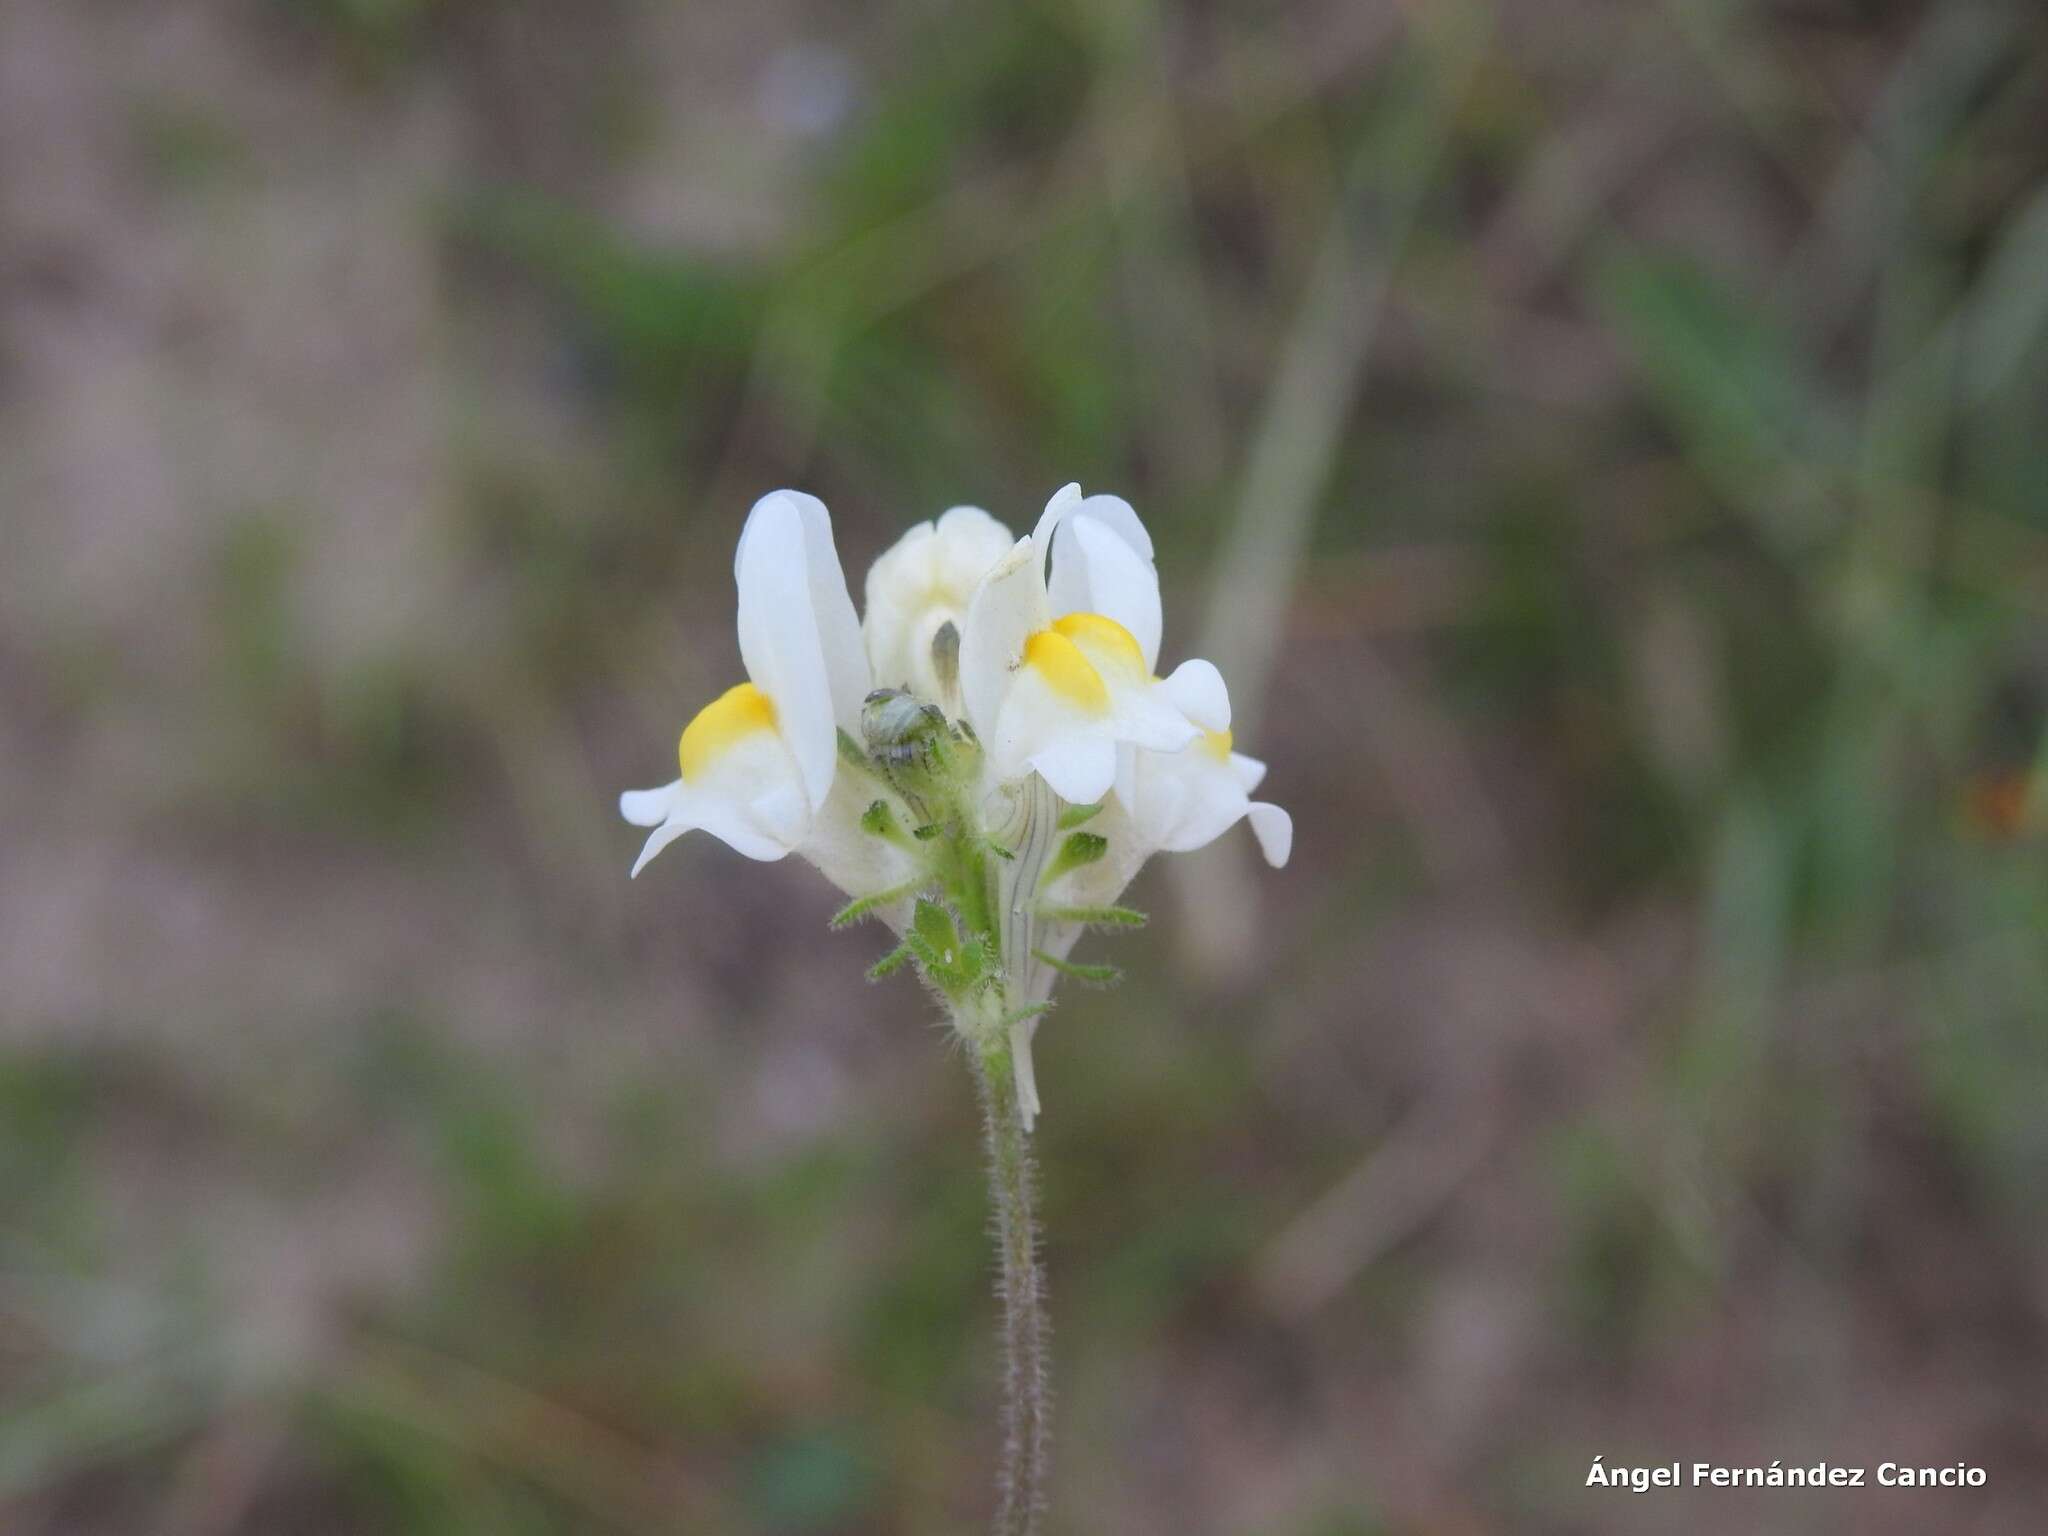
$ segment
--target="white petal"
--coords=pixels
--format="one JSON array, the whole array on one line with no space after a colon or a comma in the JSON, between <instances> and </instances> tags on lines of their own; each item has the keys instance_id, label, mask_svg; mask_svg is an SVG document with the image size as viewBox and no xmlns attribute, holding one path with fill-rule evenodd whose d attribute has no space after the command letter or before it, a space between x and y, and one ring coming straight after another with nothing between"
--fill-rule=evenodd
<instances>
[{"instance_id":1,"label":"white petal","mask_svg":"<svg viewBox=\"0 0 2048 1536\"><path fill-rule=\"evenodd\" d=\"M1121 744L1158 753L1174 753L1196 741L1202 733L1172 705L1158 686L1150 681L1133 684L1110 678L1091 668L1086 676L1099 687L1098 702L1078 698L1037 665L1026 664L1012 674L992 731L984 737L990 771L998 781L1011 778L1049 752L1068 754L1085 749L1086 777L1055 782L1055 773L1075 774L1073 768L1061 767L1044 775L1067 800L1095 801L1114 787Z\"/></svg>"},{"instance_id":2,"label":"white petal","mask_svg":"<svg viewBox=\"0 0 2048 1536\"><path fill-rule=\"evenodd\" d=\"M911 857L895 845L872 835L860 826L860 818L872 802L872 788L855 775L841 775L824 805L812 821L799 852L849 897L864 897L905 884L917 872ZM908 898L880 910L878 915L899 931L910 914Z\"/></svg>"},{"instance_id":3,"label":"white petal","mask_svg":"<svg viewBox=\"0 0 2048 1536\"><path fill-rule=\"evenodd\" d=\"M1117 764L1116 743L1100 736L1070 736L1052 743L1029 758L1027 766L1038 772L1061 798L1072 804L1089 804L1099 802L1108 794L1115 780Z\"/></svg>"},{"instance_id":4,"label":"white petal","mask_svg":"<svg viewBox=\"0 0 2048 1536\"><path fill-rule=\"evenodd\" d=\"M1206 846L1246 816L1247 799L1223 765L1199 751L1183 755L1185 763L1175 763L1163 782L1152 787L1162 796L1161 815L1152 825L1161 829L1159 846L1163 852L1187 852Z\"/></svg>"},{"instance_id":5,"label":"white petal","mask_svg":"<svg viewBox=\"0 0 2048 1536\"><path fill-rule=\"evenodd\" d=\"M828 510L820 499L801 492L787 491L779 493L795 503L803 519L807 573L815 622L824 657L836 726L858 736L862 706L871 685L859 622L835 546Z\"/></svg>"},{"instance_id":6,"label":"white petal","mask_svg":"<svg viewBox=\"0 0 2048 1536\"><path fill-rule=\"evenodd\" d=\"M1163 690L1174 705L1190 720L1207 732L1218 732L1230 729L1231 708L1227 687L1219 671L1207 660L1191 659L1175 669L1162 683Z\"/></svg>"},{"instance_id":7,"label":"white petal","mask_svg":"<svg viewBox=\"0 0 2048 1536\"><path fill-rule=\"evenodd\" d=\"M1046 561L1051 549L1054 533L1061 522L1077 508L1083 500L1079 484L1071 482L1059 488L1049 500L1031 536L1031 543L1038 556L1041 584L1046 578Z\"/></svg>"},{"instance_id":8,"label":"white petal","mask_svg":"<svg viewBox=\"0 0 2048 1536\"><path fill-rule=\"evenodd\" d=\"M674 838L692 829L706 830L748 857L765 861L778 859L806 844L814 821L798 765L787 741L775 730L759 729L729 741L693 776L653 790L631 791L621 796L621 813L637 824L660 823L634 866L635 873Z\"/></svg>"},{"instance_id":9,"label":"white petal","mask_svg":"<svg viewBox=\"0 0 2048 1536\"><path fill-rule=\"evenodd\" d=\"M1290 858L1293 838L1293 824L1290 814L1277 805L1265 802L1252 802L1248 808L1248 816L1252 830L1268 863L1275 868L1284 866Z\"/></svg>"},{"instance_id":10,"label":"white petal","mask_svg":"<svg viewBox=\"0 0 2048 1536\"><path fill-rule=\"evenodd\" d=\"M622 816L631 824L643 827L656 827L668 818L679 793L683 788L682 782L678 780L659 788L623 792L619 803Z\"/></svg>"},{"instance_id":11,"label":"white petal","mask_svg":"<svg viewBox=\"0 0 2048 1536\"><path fill-rule=\"evenodd\" d=\"M871 564L866 581L866 600L869 610L899 597L906 597L931 579L933 561L930 553L937 534L934 522L922 522L911 526Z\"/></svg>"},{"instance_id":12,"label":"white petal","mask_svg":"<svg viewBox=\"0 0 2048 1536\"><path fill-rule=\"evenodd\" d=\"M931 650L938 631L948 622L961 631L970 601L982 578L1009 553L1015 541L1005 528L981 509L963 506L950 509L934 523L921 523L909 530L869 569L863 631L875 685L908 687L922 699L959 715L957 672L941 675Z\"/></svg>"},{"instance_id":13,"label":"white petal","mask_svg":"<svg viewBox=\"0 0 2048 1536\"><path fill-rule=\"evenodd\" d=\"M1148 564L1155 560L1154 543L1138 515L1127 500L1107 493L1082 498L1078 514L1103 523Z\"/></svg>"},{"instance_id":14,"label":"white petal","mask_svg":"<svg viewBox=\"0 0 2048 1536\"><path fill-rule=\"evenodd\" d=\"M968 719L985 743L993 741L1000 712L1016 668L1021 664L1026 639L1049 623L1044 592L1033 542L1021 539L982 580L971 599L961 637L960 684Z\"/></svg>"},{"instance_id":15,"label":"white petal","mask_svg":"<svg viewBox=\"0 0 2048 1536\"><path fill-rule=\"evenodd\" d=\"M1013 544L1013 537L1006 526L982 508L962 504L949 509L936 520L936 529L942 541L942 549L949 557L957 552L992 550L996 559ZM982 572L966 573L976 579Z\"/></svg>"},{"instance_id":16,"label":"white petal","mask_svg":"<svg viewBox=\"0 0 2048 1536\"><path fill-rule=\"evenodd\" d=\"M1065 520L1056 543L1049 586L1051 609L1056 616L1076 612L1101 613L1122 625L1138 643L1148 673L1156 667L1161 642L1163 621L1157 572L1151 560L1110 523L1092 514L1097 503L1115 503L1135 526L1135 514L1116 497L1086 498Z\"/></svg>"},{"instance_id":17,"label":"white petal","mask_svg":"<svg viewBox=\"0 0 2048 1536\"><path fill-rule=\"evenodd\" d=\"M1185 753L1168 758L1161 754L1131 750L1135 762L1129 783L1120 778L1116 799L1095 829L1111 839L1112 853L1117 852L1120 841L1140 863L1162 849L1174 829L1183 819L1188 792L1181 760ZM1122 820L1111 830L1111 818L1120 815Z\"/></svg>"},{"instance_id":18,"label":"white petal","mask_svg":"<svg viewBox=\"0 0 2048 1536\"><path fill-rule=\"evenodd\" d=\"M1100 816L1090 821L1087 830L1099 833L1109 841L1104 857L1063 875L1048 888L1048 894L1059 904L1081 906L1107 906L1115 903L1156 848L1141 842L1128 825L1114 821L1115 801ZM1041 930L1041 948L1058 958L1064 958L1079 936L1069 924Z\"/></svg>"},{"instance_id":19,"label":"white petal","mask_svg":"<svg viewBox=\"0 0 2048 1536\"><path fill-rule=\"evenodd\" d=\"M1083 496L1077 482L1060 487L1049 500L1031 536L1042 554L1046 552L1053 532L1066 517L1079 513L1092 516L1105 523L1148 562L1154 560L1154 546L1140 519L1127 501L1114 495Z\"/></svg>"},{"instance_id":20,"label":"white petal","mask_svg":"<svg viewBox=\"0 0 2048 1536\"><path fill-rule=\"evenodd\" d=\"M737 803L741 805L746 823L787 851L795 851L806 845L815 819L802 788L798 784L787 782L770 786Z\"/></svg>"},{"instance_id":21,"label":"white petal","mask_svg":"<svg viewBox=\"0 0 2048 1536\"><path fill-rule=\"evenodd\" d=\"M1117 769L1113 789L1115 801L1127 810L1139 804L1142 792L1140 767L1141 759L1140 750L1126 743L1118 746Z\"/></svg>"},{"instance_id":22,"label":"white petal","mask_svg":"<svg viewBox=\"0 0 2048 1536\"><path fill-rule=\"evenodd\" d=\"M670 843L695 827L690 822L670 822L659 826L645 841L643 847L631 868L629 878L635 878L647 864Z\"/></svg>"},{"instance_id":23,"label":"white petal","mask_svg":"<svg viewBox=\"0 0 2048 1536\"><path fill-rule=\"evenodd\" d=\"M1268 766L1262 761L1239 753L1231 753L1229 760L1229 767L1241 789L1248 795L1257 789L1266 776Z\"/></svg>"},{"instance_id":24,"label":"white petal","mask_svg":"<svg viewBox=\"0 0 2048 1536\"><path fill-rule=\"evenodd\" d=\"M865 600L862 627L873 679L879 687L909 686L913 677L910 633L924 611L926 594L932 585L934 525L928 522L912 526L870 566L865 583Z\"/></svg>"},{"instance_id":25,"label":"white petal","mask_svg":"<svg viewBox=\"0 0 2048 1536\"><path fill-rule=\"evenodd\" d=\"M777 861L792 851L788 845L773 838L752 823L742 808L712 798L690 795L678 805L676 813L649 836L630 873L635 877L651 859L677 838L692 830L705 830L748 858L765 862Z\"/></svg>"},{"instance_id":26,"label":"white petal","mask_svg":"<svg viewBox=\"0 0 2048 1536\"><path fill-rule=\"evenodd\" d=\"M837 722L831 683L815 611L802 509L792 494L778 491L756 503L743 530L737 562L739 645L748 676L776 706L777 728L798 763L810 805L822 805L837 769Z\"/></svg>"},{"instance_id":27,"label":"white petal","mask_svg":"<svg viewBox=\"0 0 2048 1536\"><path fill-rule=\"evenodd\" d=\"M1111 689L1113 707L1109 730L1114 739L1156 752L1175 753L1195 742L1203 734L1173 703L1161 686L1148 685L1143 687Z\"/></svg>"}]
</instances>

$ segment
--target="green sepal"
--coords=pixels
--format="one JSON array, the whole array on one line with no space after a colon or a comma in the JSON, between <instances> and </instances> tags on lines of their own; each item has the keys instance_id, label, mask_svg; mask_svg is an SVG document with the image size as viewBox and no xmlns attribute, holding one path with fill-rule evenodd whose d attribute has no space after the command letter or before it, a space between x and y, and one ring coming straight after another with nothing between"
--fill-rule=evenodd
<instances>
[{"instance_id":1,"label":"green sepal","mask_svg":"<svg viewBox=\"0 0 2048 1536\"><path fill-rule=\"evenodd\" d=\"M1041 890L1072 870L1097 862L1104 857L1108 848L1108 839L1099 834L1085 831L1078 831L1068 834L1055 856L1048 861L1040 879Z\"/></svg>"},{"instance_id":2,"label":"green sepal","mask_svg":"<svg viewBox=\"0 0 2048 1536\"><path fill-rule=\"evenodd\" d=\"M925 878L921 876L897 886L850 901L829 919L828 928L838 930L859 922L874 914L878 909L913 894L925 884Z\"/></svg>"},{"instance_id":3,"label":"green sepal","mask_svg":"<svg viewBox=\"0 0 2048 1536\"><path fill-rule=\"evenodd\" d=\"M1081 826L1101 812L1104 807L1100 801L1092 804L1070 805L1060 814L1057 825L1059 830L1070 830ZM843 742L848 741L843 732L841 738Z\"/></svg>"},{"instance_id":4,"label":"green sepal","mask_svg":"<svg viewBox=\"0 0 2048 1536\"><path fill-rule=\"evenodd\" d=\"M996 951L986 938L978 934L968 936L965 947L969 968L976 980L976 984L983 987L999 985L1003 978Z\"/></svg>"},{"instance_id":5,"label":"green sepal","mask_svg":"<svg viewBox=\"0 0 2048 1536\"><path fill-rule=\"evenodd\" d=\"M885 800L876 799L861 815L859 824L863 830L871 835L894 841L900 841L902 833L894 811Z\"/></svg>"},{"instance_id":6,"label":"green sepal","mask_svg":"<svg viewBox=\"0 0 2048 1536\"><path fill-rule=\"evenodd\" d=\"M911 836L916 840L922 842L928 842L939 836L945 830L944 823L932 822L913 829Z\"/></svg>"},{"instance_id":7,"label":"green sepal","mask_svg":"<svg viewBox=\"0 0 2048 1536\"><path fill-rule=\"evenodd\" d=\"M905 938L921 943L937 957L936 963L949 966L955 964L962 943L952 916L943 905L928 899L920 899L915 905L911 927Z\"/></svg>"},{"instance_id":8,"label":"green sepal","mask_svg":"<svg viewBox=\"0 0 2048 1536\"><path fill-rule=\"evenodd\" d=\"M1104 964L1077 963L1055 957L1041 950L1033 950L1033 957L1061 974L1089 985L1106 987L1115 985L1123 979L1123 971L1114 965Z\"/></svg>"},{"instance_id":9,"label":"green sepal","mask_svg":"<svg viewBox=\"0 0 2048 1536\"><path fill-rule=\"evenodd\" d=\"M1037 913L1041 918L1052 921L1077 923L1098 927L1143 928L1149 920L1145 914L1134 909L1118 906L1072 907L1041 907Z\"/></svg>"},{"instance_id":10,"label":"green sepal","mask_svg":"<svg viewBox=\"0 0 2048 1536\"><path fill-rule=\"evenodd\" d=\"M997 1028L1007 1030L1017 1024L1040 1017L1049 1012L1054 1006L1050 1000L1023 1006L1007 1013L998 1021Z\"/></svg>"},{"instance_id":11,"label":"green sepal","mask_svg":"<svg viewBox=\"0 0 2048 1536\"><path fill-rule=\"evenodd\" d=\"M987 961L986 948L977 941L971 944L962 938L951 913L943 906L927 899L917 901L912 922L904 940L930 982L950 996L958 996L983 976Z\"/></svg>"},{"instance_id":12,"label":"green sepal","mask_svg":"<svg viewBox=\"0 0 2048 1536\"><path fill-rule=\"evenodd\" d=\"M907 942L899 945L873 964L867 971L867 980L878 981L900 969L913 959L913 953Z\"/></svg>"}]
</instances>

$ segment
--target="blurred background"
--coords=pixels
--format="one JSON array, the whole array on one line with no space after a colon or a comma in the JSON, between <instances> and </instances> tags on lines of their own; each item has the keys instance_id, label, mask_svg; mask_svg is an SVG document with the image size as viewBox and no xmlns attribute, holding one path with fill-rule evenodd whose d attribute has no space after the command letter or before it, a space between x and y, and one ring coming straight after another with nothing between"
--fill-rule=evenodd
<instances>
[{"instance_id":1,"label":"blurred background","mask_svg":"<svg viewBox=\"0 0 2048 1536\"><path fill-rule=\"evenodd\" d=\"M1214 657L1302 835L1287 871L1258 867L1246 835L1140 882L1148 932L1088 946L1133 979L1070 999L1039 1038L1060 1423L1053 1530L1130 1533L2035 1532L2048 1505L2048 882L2040 779L2048 658L2048 16L2034 0L1382 0L684 5L453 0L0 0L0 1530L44 1533L928 1533L987 1517L997 1391L983 1185L969 1081L911 980L862 985L879 932L825 933L836 897L814 873L689 840L633 885L616 792L669 778L680 724L738 674L729 559L749 502L782 484L824 496L853 579L909 523L975 501L1022 530L1064 480L1131 496L1160 541L1170 659ZM1982 1491L1640 1495L1584 1487L1595 1454L1617 1463L1983 1465Z\"/></svg>"}]
</instances>

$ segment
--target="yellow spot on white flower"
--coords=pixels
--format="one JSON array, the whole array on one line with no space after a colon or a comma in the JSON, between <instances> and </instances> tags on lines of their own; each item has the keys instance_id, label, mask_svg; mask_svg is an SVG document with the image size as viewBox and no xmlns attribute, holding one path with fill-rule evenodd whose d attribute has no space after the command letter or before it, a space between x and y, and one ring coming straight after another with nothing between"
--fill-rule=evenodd
<instances>
[{"instance_id":1,"label":"yellow spot on white flower","mask_svg":"<svg viewBox=\"0 0 2048 1536\"><path fill-rule=\"evenodd\" d=\"M734 686L702 709L683 731L677 747L682 777L689 782L736 743L757 732L775 729L777 717L774 702L750 681Z\"/></svg>"},{"instance_id":2,"label":"yellow spot on white flower","mask_svg":"<svg viewBox=\"0 0 2048 1536\"><path fill-rule=\"evenodd\" d=\"M1228 762L1234 747L1234 733L1228 729L1224 730L1205 732L1201 740L1201 747L1219 762Z\"/></svg>"},{"instance_id":3,"label":"yellow spot on white flower","mask_svg":"<svg viewBox=\"0 0 2048 1536\"><path fill-rule=\"evenodd\" d=\"M1101 614L1076 612L1055 620L1053 630L1075 643L1096 667L1114 670L1132 678L1142 678L1146 671L1141 647L1128 629L1115 620Z\"/></svg>"},{"instance_id":4,"label":"yellow spot on white flower","mask_svg":"<svg viewBox=\"0 0 2048 1536\"><path fill-rule=\"evenodd\" d=\"M1110 701L1108 690L1099 672L1073 640L1056 628L1036 632L1025 642L1024 663L1035 670L1052 690L1070 703L1091 714L1101 715L1109 713Z\"/></svg>"}]
</instances>

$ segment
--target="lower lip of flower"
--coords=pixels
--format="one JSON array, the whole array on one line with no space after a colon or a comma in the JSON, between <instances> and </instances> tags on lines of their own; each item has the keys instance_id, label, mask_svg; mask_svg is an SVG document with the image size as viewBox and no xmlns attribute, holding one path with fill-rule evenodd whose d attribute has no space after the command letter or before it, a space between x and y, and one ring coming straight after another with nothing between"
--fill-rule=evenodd
<instances>
[{"instance_id":1,"label":"lower lip of flower","mask_svg":"<svg viewBox=\"0 0 2048 1536\"><path fill-rule=\"evenodd\" d=\"M1074 641L1054 628L1031 634L1025 645L1024 660L1057 695L1088 714L1100 716L1108 713L1111 707L1108 689L1100 673Z\"/></svg>"},{"instance_id":2,"label":"lower lip of flower","mask_svg":"<svg viewBox=\"0 0 2048 1536\"><path fill-rule=\"evenodd\" d=\"M683 731L677 747L681 776L686 782L694 779L738 742L758 732L775 730L777 718L774 702L750 681L733 686L701 710Z\"/></svg>"}]
</instances>

